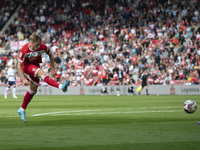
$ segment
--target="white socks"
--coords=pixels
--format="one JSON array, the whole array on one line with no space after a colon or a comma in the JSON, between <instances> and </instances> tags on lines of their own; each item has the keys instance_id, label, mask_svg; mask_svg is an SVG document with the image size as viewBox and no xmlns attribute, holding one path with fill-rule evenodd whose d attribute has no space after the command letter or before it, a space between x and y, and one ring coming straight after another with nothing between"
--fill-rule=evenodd
<instances>
[{"instance_id":1,"label":"white socks","mask_svg":"<svg viewBox=\"0 0 200 150\"><path fill-rule=\"evenodd\" d=\"M57 88L62 89L62 84L59 84L59 87Z\"/></svg>"},{"instance_id":2,"label":"white socks","mask_svg":"<svg viewBox=\"0 0 200 150\"><path fill-rule=\"evenodd\" d=\"M16 96L16 87L13 87L13 96Z\"/></svg>"}]
</instances>

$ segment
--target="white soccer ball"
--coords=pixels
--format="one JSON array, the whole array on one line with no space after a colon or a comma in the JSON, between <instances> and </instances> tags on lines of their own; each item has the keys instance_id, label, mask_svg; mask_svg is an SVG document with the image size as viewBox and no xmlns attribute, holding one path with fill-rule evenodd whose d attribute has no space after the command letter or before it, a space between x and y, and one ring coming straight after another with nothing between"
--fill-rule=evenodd
<instances>
[{"instance_id":1,"label":"white soccer ball","mask_svg":"<svg viewBox=\"0 0 200 150\"><path fill-rule=\"evenodd\" d=\"M189 100L185 101L185 102L183 106L183 108L185 112L190 114L195 112L197 109L197 103L193 100Z\"/></svg>"}]
</instances>

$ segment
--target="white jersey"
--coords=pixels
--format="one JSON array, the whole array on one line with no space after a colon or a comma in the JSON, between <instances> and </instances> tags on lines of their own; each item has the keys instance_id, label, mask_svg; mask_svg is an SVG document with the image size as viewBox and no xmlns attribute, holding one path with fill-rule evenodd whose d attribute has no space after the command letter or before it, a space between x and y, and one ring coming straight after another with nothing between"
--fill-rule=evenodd
<instances>
[{"instance_id":1,"label":"white jersey","mask_svg":"<svg viewBox=\"0 0 200 150\"><path fill-rule=\"evenodd\" d=\"M15 81L15 69L9 68L7 72L8 81Z\"/></svg>"}]
</instances>

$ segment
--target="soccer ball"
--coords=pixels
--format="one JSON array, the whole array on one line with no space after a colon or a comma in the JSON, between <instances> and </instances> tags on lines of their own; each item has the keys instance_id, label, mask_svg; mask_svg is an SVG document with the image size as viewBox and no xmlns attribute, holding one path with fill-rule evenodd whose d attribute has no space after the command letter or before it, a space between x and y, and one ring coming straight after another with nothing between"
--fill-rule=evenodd
<instances>
[{"instance_id":1,"label":"soccer ball","mask_svg":"<svg viewBox=\"0 0 200 150\"><path fill-rule=\"evenodd\" d=\"M197 103L195 101L191 100L187 100L187 102L186 100L183 106L183 108L185 112L190 114L195 112L197 109Z\"/></svg>"}]
</instances>

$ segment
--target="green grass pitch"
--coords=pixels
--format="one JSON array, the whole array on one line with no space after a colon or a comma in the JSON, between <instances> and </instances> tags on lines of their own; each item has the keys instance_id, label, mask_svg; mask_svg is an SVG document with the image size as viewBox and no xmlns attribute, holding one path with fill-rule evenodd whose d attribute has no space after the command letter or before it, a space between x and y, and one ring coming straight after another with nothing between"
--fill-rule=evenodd
<instances>
[{"instance_id":1,"label":"green grass pitch","mask_svg":"<svg viewBox=\"0 0 200 150\"><path fill-rule=\"evenodd\" d=\"M23 96L18 96L18 99L14 99L9 95L6 100L0 95L0 150L85 150L189 150L200 150L200 125L197 124L200 120L200 109L191 115L184 112L182 107L184 102L189 99L193 99L200 105L200 96L152 96L154 95L144 96L86 96L42 96L36 95L27 108L26 115L27 123L24 124L17 113L17 109L21 106Z\"/></svg>"}]
</instances>

